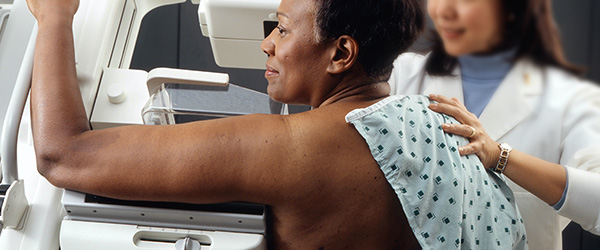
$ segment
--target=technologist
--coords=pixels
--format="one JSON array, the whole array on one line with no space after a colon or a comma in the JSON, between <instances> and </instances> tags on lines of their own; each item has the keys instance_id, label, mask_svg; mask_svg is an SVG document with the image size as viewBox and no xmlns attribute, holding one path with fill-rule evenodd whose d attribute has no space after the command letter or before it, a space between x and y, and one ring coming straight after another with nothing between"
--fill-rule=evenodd
<instances>
[{"instance_id":1,"label":"technologist","mask_svg":"<svg viewBox=\"0 0 600 250\"><path fill-rule=\"evenodd\" d=\"M428 0L427 11L433 21L438 37L431 52L424 56L413 53L401 54L394 64L395 68L390 80L392 94L431 94L431 99L440 103L431 105L430 109L456 117L462 124L444 126L445 132L470 137L470 144L460 148L462 155L477 154L485 166L509 178L526 225L529 247L533 249L562 249L562 229L567 222L561 215L581 224L583 228L595 234L600 234L600 143L600 88L577 77L579 70L566 61L552 15L550 0L537 1L529 0L482 0L464 1Z\"/></svg>"}]
</instances>

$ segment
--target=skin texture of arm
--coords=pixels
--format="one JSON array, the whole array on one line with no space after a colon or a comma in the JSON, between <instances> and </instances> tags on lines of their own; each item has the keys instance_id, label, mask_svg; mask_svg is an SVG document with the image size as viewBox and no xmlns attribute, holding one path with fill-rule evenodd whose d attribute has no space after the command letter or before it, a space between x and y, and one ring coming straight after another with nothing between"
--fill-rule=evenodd
<instances>
[{"instance_id":1,"label":"skin texture of arm","mask_svg":"<svg viewBox=\"0 0 600 250\"><path fill-rule=\"evenodd\" d=\"M545 161L513 149L510 154L508 163L503 174L520 186L529 191L550 205L556 204L561 199L566 183L566 172L563 166ZM464 105L454 98L450 99L440 95L430 95L430 99L439 103L431 104L430 108L434 111L446 114L454 117L462 124L444 124L443 128L445 132L459 135L467 137L472 133L471 127L475 128L475 133L470 139L470 144L458 148L462 155L476 154L483 163L486 168L494 168L498 160L500 154L500 150L497 143L487 135L484 128L475 115L469 112Z\"/></svg>"}]
</instances>

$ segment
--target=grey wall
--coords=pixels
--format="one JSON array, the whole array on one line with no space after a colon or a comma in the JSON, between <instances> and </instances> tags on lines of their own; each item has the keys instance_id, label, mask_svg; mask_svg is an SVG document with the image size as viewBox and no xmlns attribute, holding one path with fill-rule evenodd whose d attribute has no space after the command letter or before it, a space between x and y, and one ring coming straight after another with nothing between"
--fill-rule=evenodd
<instances>
[{"instance_id":1,"label":"grey wall","mask_svg":"<svg viewBox=\"0 0 600 250\"><path fill-rule=\"evenodd\" d=\"M591 28L591 32L593 33L592 41L590 45L591 49L592 58L590 60L590 75L589 73L590 78L595 80L596 82L600 82L600 2L596 0L589 0L592 4L591 12L593 13L591 19L592 24Z\"/></svg>"},{"instance_id":2,"label":"grey wall","mask_svg":"<svg viewBox=\"0 0 600 250\"><path fill-rule=\"evenodd\" d=\"M230 69L217 66L214 60L208 38L201 35L197 14L197 6L187 2L183 4L167 6L156 9L151 12L144 18L130 68L149 70L159 66L229 73L231 83L243 85L258 91L265 92L267 83L263 76L264 72L260 70Z\"/></svg>"},{"instance_id":3,"label":"grey wall","mask_svg":"<svg viewBox=\"0 0 600 250\"><path fill-rule=\"evenodd\" d=\"M576 1L568 0L553 0L553 10L561 35L566 56L569 61L578 65L585 67L587 71L585 77L594 81L600 84L600 1L596 0L580 0ZM581 229L578 224L572 223L563 231L563 250L575 250L580 249L585 250L600 249L600 237L594 235Z\"/></svg>"},{"instance_id":4,"label":"grey wall","mask_svg":"<svg viewBox=\"0 0 600 250\"><path fill-rule=\"evenodd\" d=\"M580 0L576 1L568 0L553 0L553 9L557 24L561 32L561 36L563 40L563 46L568 60L578 65L584 66L587 70L586 77L600 83L600 1L596 0Z\"/></svg>"}]
</instances>

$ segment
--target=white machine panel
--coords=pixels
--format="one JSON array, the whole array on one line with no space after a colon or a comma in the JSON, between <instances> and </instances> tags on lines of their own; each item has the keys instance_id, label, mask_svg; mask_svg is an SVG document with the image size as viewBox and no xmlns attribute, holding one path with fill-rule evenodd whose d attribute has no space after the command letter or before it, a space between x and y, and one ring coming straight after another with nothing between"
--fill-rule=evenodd
<instances>
[{"instance_id":1,"label":"white machine panel","mask_svg":"<svg viewBox=\"0 0 600 250\"><path fill-rule=\"evenodd\" d=\"M185 238L189 238L199 243L200 247L195 249L202 250L220 249L227 250L241 250L266 249L266 240L262 234L256 234L238 233L234 235L227 233L212 231L193 230L159 227L150 227L120 224L113 224L64 220L61 225L62 230L68 230L71 234L61 234L60 243L63 249L75 249L98 250L114 249L125 250L169 250L186 249L184 248L177 248L177 243Z\"/></svg>"},{"instance_id":2,"label":"white machine panel","mask_svg":"<svg viewBox=\"0 0 600 250\"><path fill-rule=\"evenodd\" d=\"M206 204L202 205L194 204L155 202L125 201L107 198L66 190L63 196L63 202L68 219L83 221L105 222L109 223L180 228L233 232L232 236L238 233L249 233L266 234L265 220L266 212L264 205L245 203Z\"/></svg>"},{"instance_id":3,"label":"white machine panel","mask_svg":"<svg viewBox=\"0 0 600 250\"><path fill-rule=\"evenodd\" d=\"M82 1L74 21L74 38L78 78L85 108L89 118L94 103L103 69L108 66L112 49L114 45L125 2L126 1Z\"/></svg>"},{"instance_id":4,"label":"white machine panel","mask_svg":"<svg viewBox=\"0 0 600 250\"><path fill-rule=\"evenodd\" d=\"M209 37L216 63L220 66L225 67L260 69L265 69L266 55L262 52L260 45L265 36L265 32L269 33L274 28L273 24L277 22L277 18L276 13L280 0L202 0L198 11L200 24L202 29L203 35Z\"/></svg>"},{"instance_id":5,"label":"white machine panel","mask_svg":"<svg viewBox=\"0 0 600 250\"><path fill-rule=\"evenodd\" d=\"M108 68L105 69L99 89L94 111L90 119L90 122L93 129L101 129L124 125L143 125L141 111L149 96L146 85L147 72L140 70L133 70Z\"/></svg>"}]
</instances>

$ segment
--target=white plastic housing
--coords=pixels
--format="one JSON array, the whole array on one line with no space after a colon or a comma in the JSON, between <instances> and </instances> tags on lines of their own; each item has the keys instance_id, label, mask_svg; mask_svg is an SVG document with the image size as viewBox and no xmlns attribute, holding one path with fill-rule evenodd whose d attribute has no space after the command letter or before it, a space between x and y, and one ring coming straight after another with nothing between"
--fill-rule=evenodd
<instances>
[{"instance_id":1,"label":"white plastic housing","mask_svg":"<svg viewBox=\"0 0 600 250\"><path fill-rule=\"evenodd\" d=\"M276 13L280 0L202 0L198 9L200 23L203 35L209 37L216 63L222 67L246 68L255 69L265 69L266 56L259 46L265 37L264 21L271 21L277 22Z\"/></svg>"}]
</instances>

